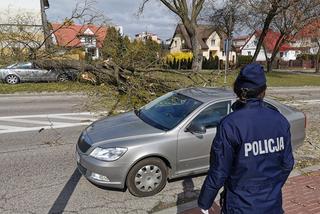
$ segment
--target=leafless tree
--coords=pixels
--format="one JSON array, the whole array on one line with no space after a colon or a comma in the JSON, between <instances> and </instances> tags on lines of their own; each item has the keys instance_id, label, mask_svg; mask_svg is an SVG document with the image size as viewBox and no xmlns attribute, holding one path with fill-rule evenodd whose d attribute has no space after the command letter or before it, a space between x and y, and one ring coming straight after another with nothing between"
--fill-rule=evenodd
<instances>
[{"instance_id":1,"label":"leafless tree","mask_svg":"<svg viewBox=\"0 0 320 214\"><path fill-rule=\"evenodd\" d=\"M62 28L67 27L71 23L75 22L83 25L90 23L102 23L106 20L102 14L94 7L95 1L85 0L77 3L75 8L72 12L70 16L66 18L59 28L52 30L48 33L44 34L43 30L43 26L37 25L37 21L35 17L29 13L24 13L11 17L8 13L9 20L6 22L10 24L0 25L0 44L3 54L13 53L17 53L23 55L23 59L35 60L39 58L46 57L50 57L55 51L55 47L51 47L45 50L45 45L48 44L48 40L52 40L54 33Z\"/></svg>"},{"instance_id":2,"label":"leafless tree","mask_svg":"<svg viewBox=\"0 0 320 214\"><path fill-rule=\"evenodd\" d=\"M242 6L246 12L247 21L247 25L255 30L263 28L259 38L255 52L252 58L252 62L256 61L258 55L260 51L267 33L274 18L281 12L287 10L291 6L297 3L301 0L240 0Z\"/></svg>"},{"instance_id":3,"label":"leafless tree","mask_svg":"<svg viewBox=\"0 0 320 214\"><path fill-rule=\"evenodd\" d=\"M272 70L272 65L279 52L280 48L286 43L289 43L294 40L296 35L312 20L318 18L320 11L320 1L316 0L303 0L298 3L293 4L288 8L279 13L274 19L270 25L272 29L279 33L279 35L273 48L271 56L269 58L266 54L267 66L267 70L268 72Z\"/></svg>"},{"instance_id":4,"label":"leafless tree","mask_svg":"<svg viewBox=\"0 0 320 214\"><path fill-rule=\"evenodd\" d=\"M182 24L184 25L191 40L192 51L193 55L192 70L197 71L201 70L202 61L203 57L198 39L199 39L197 30L198 26L198 18L201 11L202 11L205 0L168 0L159 0L164 5L181 19ZM142 12L146 3L151 0L143 0L140 10Z\"/></svg>"},{"instance_id":5,"label":"leafless tree","mask_svg":"<svg viewBox=\"0 0 320 214\"><path fill-rule=\"evenodd\" d=\"M304 45L305 44L314 48L316 52L315 61L315 72L318 73L320 72L320 62L319 64L320 58L320 20L319 18L315 20L308 23L303 29L302 33L298 36L301 38ZM305 41L302 40L307 40Z\"/></svg>"},{"instance_id":6,"label":"leafless tree","mask_svg":"<svg viewBox=\"0 0 320 214\"><path fill-rule=\"evenodd\" d=\"M204 14L205 20L209 22L214 28L226 35L228 42L227 41L228 47L226 53L226 70L229 66L229 57L231 46L231 40L233 36L235 31L241 29L243 21L244 15L243 17L243 12L241 7L239 1L235 0L228 0L224 1L222 5L217 6L217 0L212 0L206 5L206 9Z\"/></svg>"}]
</instances>

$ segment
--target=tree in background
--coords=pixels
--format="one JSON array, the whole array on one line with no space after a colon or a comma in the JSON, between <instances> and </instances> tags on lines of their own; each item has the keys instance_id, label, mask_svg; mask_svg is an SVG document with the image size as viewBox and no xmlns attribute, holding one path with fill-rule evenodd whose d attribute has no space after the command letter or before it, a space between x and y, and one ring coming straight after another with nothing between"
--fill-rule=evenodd
<instances>
[{"instance_id":1,"label":"tree in background","mask_svg":"<svg viewBox=\"0 0 320 214\"><path fill-rule=\"evenodd\" d=\"M279 33L279 35L276 39L275 45L273 48L271 56L269 58L266 53L267 67L267 72L272 71L272 65L275 59L278 54L280 49L285 43L289 43L294 40L296 35L311 21L319 17L320 11L320 0L303 0L299 2L292 4L285 10L283 10L275 17L270 26L274 31ZM290 2L290 0L287 1Z\"/></svg>"},{"instance_id":2,"label":"tree in background","mask_svg":"<svg viewBox=\"0 0 320 214\"><path fill-rule=\"evenodd\" d=\"M320 19L318 18L315 20L310 22L304 27L299 36L303 38L307 38L311 40L307 42L308 41L304 42L307 43L312 42L315 46L316 47L315 50L316 51L315 58L315 72L318 73L320 72Z\"/></svg>"},{"instance_id":3,"label":"tree in background","mask_svg":"<svg viewBox=\"0 0 320 214\"><path fill-rule=\"evenodd\" d=\"M108 34L104 42L102 52L103 58L111 63L123 68L134 71L135 70L141 70L147 69L153 67L157 67L161 62L161 46L150 38L146 39L146 41L139 41L135 40L131 43L129 39L130 38L121 36L119 32L113 27L108 29Z\"/></svg>"},{"instance_id":4,"label":"tree in background","mask_svg":"<svg viewBox=\"0 0 320 214\"><path fill-rule=\"evenodd\" d=\"M198 19L199 15L202 10L205 0L194 0L190 1L184 0L160 0L161 3L180 18L183 25L184 25L191 40L192 51L193 55L192 70L196 72L201 70L202 61L203 57L198 39L199 32L197 31L198 25ZM142 7L141 5L140 11L142 12L146 3L151 0L143 0Z\"/></svg>"},{"instance_id":5,"label":"tree in background","mask_svg":"<svg viewBox=\"0 0 320 214\"><path fill-rule=\"evenodd\" d=\"M108 33L104 41L102 50L102 55L104 59L111 59L117 64L121 64L122 62L121 63L122 58L126 51L127 47L128 44L125 44L124 39L121 35L119 31L114 27L109 27L108 29Z\"/></svg>"},{"instance_id":6,"label":"tree in background","mask_svg":"<svg viewBox=\"0 0 320 214\"><path fill-rule=\"evenodd\" d=\"M275 17L280 13L286 10L291 6L301 1L299 0L240 0L241 7L243 7L244 15L247 19L247 26L254 30L258 29L262 29L257 45L255 52L252 58L252 62L255 62L263 44L263 42L266 36L272 22Z\"/></svg>"},{"instance_id":7,"label":"tree in background","mask_svg":"<svg viewBox=\"0 0 320 214\"><path fill-rule=\"evenodd\" d=\"M0 25L0 40L1 58L7 61L3 63L10 63L9 60L12 59L16 61L31 60L36 60L44 58L49 58L55 55L57 51L53 46L46 48L45 45L48 44L48 40L52 40L53 34L62 28L74 23L78 23L84 25L91 23L101 23L102 26L107 20L95 7L95 2L90 0L84 0L77 3L70 16L66 18L59 28L54 30L51 30L49 34L43 33L43 27L37 27L37 22L34 16L28 13L22 13L13 17L9 15L9 10L7 16L8 20L6 21L7 25Z\"/></svg>"},{"instance_id":8,"label":"tree in background","mask_svg":"<svg viewBox=\"0 0 320 214\"><path fill-rule=\"evenodd\" d=\"M232 38L235 31L241 28L242 24L244 18L242 9L238 0L227 0L217 7L217 3L216 0L211 0L206 7L205 16L205 20L209 22L213 27L219 31L224 33L226 36L228 47L228 51L226 51L226 69L228 69L229 65L229 57L231 46Z\"/></svg>"}]
</instances>

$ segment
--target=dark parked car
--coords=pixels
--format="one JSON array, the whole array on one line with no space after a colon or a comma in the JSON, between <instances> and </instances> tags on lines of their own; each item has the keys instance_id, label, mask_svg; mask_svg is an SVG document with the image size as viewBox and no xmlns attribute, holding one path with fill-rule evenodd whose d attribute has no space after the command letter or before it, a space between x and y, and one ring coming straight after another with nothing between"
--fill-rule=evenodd
<instances>
[{"instance_id":1,"label":"dark parked car","mask_svg":"<svg viewBox=\"0 0 320 214\"><path fill-rule=\"evenodd\" d=\"M63 82L64 81L73 80L77 80L78 71L74 69L66 68L44 68L40 66L34 62L25 62L21 63L16 63L8 66L4 68L0 69L0 79L5 82L9 84L16 84L22 82L40 82L59 81Z\"/></svg>"}]
</instances>

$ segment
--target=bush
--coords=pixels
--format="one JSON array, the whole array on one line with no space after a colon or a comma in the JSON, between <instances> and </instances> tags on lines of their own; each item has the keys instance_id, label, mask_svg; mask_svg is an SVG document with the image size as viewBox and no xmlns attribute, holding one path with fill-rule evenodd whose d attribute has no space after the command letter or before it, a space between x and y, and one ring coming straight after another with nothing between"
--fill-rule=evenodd
<instances>
[{"instance_id":1,"label":"bush","mask_svg":"<svg viewBox=\"0 0 320 214\"><path fill-rule=\"evenodd\" d=\"M186 70L191 69L192 65L192 53L190 52L178 52L174 53L171 53L166 56L166 62L168 66L172 69L182 69Z\"/></svg>"},{"instance_id":2,"label":"bush","mask_svg":"<svg viewBox=\"0 0 320 214\"><path fill-rule=\"evenodd\" d=\"M297 56L297 60L313 60L311 61L316 60L316 55L312 54L300 54Z\"/></svg>"},{"instance_id":3,"label":"bush","mask_svg":"<svg viewBox=\"0 0 320 214\"><path fill-rule=\"evenodd\" d=\"M252 59L252 56L243 55L239 55L238 58L238 66L242 66L250 63Z\"/></svg>"},{"instance_id":4,"label":"bush","mask_svg":"<svg viewBox=\"0 0 320 214\"><path fill-rule=\"evenodd\" d=\"M219 57L217 56L214 57L210 56L209 59L206 59L204 56L202 64L202 69L218 69L219 63Z\"/></svg>"}]
</instances>

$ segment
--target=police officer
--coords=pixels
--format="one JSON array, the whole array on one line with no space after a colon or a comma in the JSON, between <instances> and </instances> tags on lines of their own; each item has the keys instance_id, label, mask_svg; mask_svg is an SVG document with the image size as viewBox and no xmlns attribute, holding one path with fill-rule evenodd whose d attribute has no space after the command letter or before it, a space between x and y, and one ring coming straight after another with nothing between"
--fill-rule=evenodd
<instances>
[{"instance_id":1,"label":"police officer","mask_svg":"<svg viewBox=\"0 0 320 214\"><path fill-rule=\"evenodd\" d=\"M266 85L266 80L263 67L257 64L249 64L241 70L234 84L234 91L239 99L232 106L233 112L220 121L215 138L212 145L210 169L202 187L198 201L198 205L201 209L203 213L208 213L208 209L211 207L220 188L224 186L224 190L221 195L220 204L222 208L221 212L225 214L233 213L256 214L279 214L283 213L282 204L282 194L281 190L290 173L293 168L294 160L292 153L290 129L290 125L285 117L275 109L265 105L263 99L265 95Z\"/></svg>"}]
</instances>

